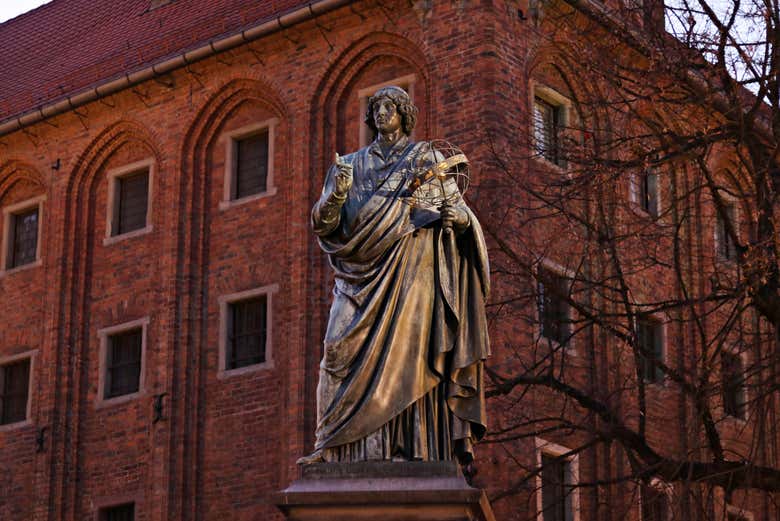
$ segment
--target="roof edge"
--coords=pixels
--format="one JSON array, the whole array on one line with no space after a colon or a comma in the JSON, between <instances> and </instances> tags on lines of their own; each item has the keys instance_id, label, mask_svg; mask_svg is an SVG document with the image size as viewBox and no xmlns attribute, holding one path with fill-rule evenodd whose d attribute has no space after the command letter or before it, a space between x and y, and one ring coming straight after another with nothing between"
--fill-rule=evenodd
<instances>
[{"instance_id":1,"label":"roof edge","mask_svg":"<svg viewBox=\"0 0 780 521\"><path fill-rule=\"evenodd\" d=\"M166 58L132 72L127 72L118 77L108 78L90 87L62 97L31 110L13 115L0 122L0 137L66 112L120 91L223 52L227 51L277 31L305 21L353 2L355 0L314 0L304 6L296 8L288 12L215 40L210 40L205 44L188 51L180 53L171 58Z\"/></svg>"}]
</instances>

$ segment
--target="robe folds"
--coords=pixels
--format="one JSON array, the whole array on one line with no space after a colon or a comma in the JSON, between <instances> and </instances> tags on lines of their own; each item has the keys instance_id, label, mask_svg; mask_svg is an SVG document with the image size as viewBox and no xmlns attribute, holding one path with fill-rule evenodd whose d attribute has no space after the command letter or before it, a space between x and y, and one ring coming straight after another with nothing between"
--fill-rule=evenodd
<instances>
[{"instance_id":1,"label":"robe folds","mask_svg":"<svg viewBox=\"0 0 780 521\"><path fill-rule=\"evenodd\" d=\"M342 159L353 166L353 182L346 200L333 203L335 164L328 173L322 195L312 212L312 225L335 273L334 296L325 338L318 390L318 420L315 448L331 461L350 461L372 459L405 459L444 460L471 452L471 443L481 438L486 430L484 391L482 381L483 363L489 353L485 305L489 289L489 273L485 242L479 223L459 196L457 203L469 214L470 223L464 231L444 233L437 208L415 203L407 190L413 177L412 160L421 147L404 137L386 152L376 143ZM444 189L457 190L453 181Z\"/></svg>"}]
</instances>

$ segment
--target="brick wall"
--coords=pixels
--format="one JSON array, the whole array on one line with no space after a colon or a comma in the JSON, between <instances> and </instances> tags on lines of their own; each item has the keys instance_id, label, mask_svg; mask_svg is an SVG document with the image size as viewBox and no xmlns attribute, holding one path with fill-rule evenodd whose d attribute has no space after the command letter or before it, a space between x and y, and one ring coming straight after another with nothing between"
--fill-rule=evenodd
<instances>
[{"instance_id":1,"label":"brick wall","mask_svg":"<svg viewBox=\"0 0 780 521\"><path fill-rule=\"evenodd\" d=\"M529 85L528 32L513 2L437 1L428 12L424 2L360 2L172 73L160 81L150 81L0 139L0 207L40 194L46 195L41 266L0 277L0 358L35 348L31 423L0 431L0 519L91 520L99 507L135 500L138 520L205 519L265 520L281 518L265 499L297 477L296 459L313 448L314 393L332 277L309 229L309 212L335 150L343 154L358 148L361 119L358 91L406 75L415 76L414 97L421 110L416 139L443 138L460 145L475 165L469 202L488 220L506 193L498 182L495 146L527 145ZM277 284L272 300L272 364L256 371L219 377L219 296ZM275 118L274 194L222 209L226 131ZM149 316L144 391L131 401L98 405L99 329ZM154 162L151 232L105 245L108 171L149 157ZM513 456L497 445L478 447L479 484L494 494L519 481L524 466L535 464L533 439L508 444ZM526 315L505 315L493 325L494 367L511 368L516 340L533 338ZM537 506L532 482L520 487L520 494L494 502L499 520L530 519ZM613 454L592 452L581 459L581 477L604 478L621 469ZM551 397L536 393L515 407L558 406ZM500 425L507 404L490 402L491 425ZM163 419L153 423L154 396L163 394ZM583 510L596 514L598 498L583 494ZM651 407L660 416L674 399L671 395ZM36 453L36 434L45 426L43 450ZM528 231L539 240L549 236L549 230ZM507 281L497 280L495 294L500 296ZM531 168L517 156L524 173Z\"/></svg>"}]
</instances>

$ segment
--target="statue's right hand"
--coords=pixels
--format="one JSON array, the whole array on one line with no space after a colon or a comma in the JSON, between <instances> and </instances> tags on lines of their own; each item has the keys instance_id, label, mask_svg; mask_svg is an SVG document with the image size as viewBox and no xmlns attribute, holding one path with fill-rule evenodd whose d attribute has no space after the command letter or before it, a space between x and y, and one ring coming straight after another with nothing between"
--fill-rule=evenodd
<instances>
[{"instance_id":1,"label":"statue's right hand","mask_svg":"<svg viewBox=\"0 0 780 521\"><path fill-rule=\"evenodd\" d=\"M335 184L334 191L338 196L343 197L347 195L352 185L353 179L353 166L345 161L336 152L335 157L335 165L337 169L335 176Z\"/></svg>"}]
</instances>

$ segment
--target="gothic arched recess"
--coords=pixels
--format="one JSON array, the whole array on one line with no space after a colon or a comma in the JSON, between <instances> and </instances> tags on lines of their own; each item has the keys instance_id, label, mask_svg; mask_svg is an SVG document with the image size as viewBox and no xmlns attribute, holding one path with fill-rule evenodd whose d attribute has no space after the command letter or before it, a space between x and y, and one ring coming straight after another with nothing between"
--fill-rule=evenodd
<instances>
[{"instance_id":1,"label":"gothic arched recess","mask_svg":"<svg viewBox=\"0 0 780 521\"><path fill-rule=\"evenodd\" d=\"M413 100L420 110L414 135L415 139L424 139L435 133L435 124L431 107L431 79L429 75L431 68L425 59L424 46L414 42L402 35L383 32L369 34L350 45L344 52L334 59L315 89L310 106L310 172L309 201L312 206L320 194L325 174L333 160L334 151L343 154L354 152L362 145L360 127L364 126L361 100L376 86L397 83L406 88L411 81ZM307 295L311 295L312 308L307 315L307 323L306 399L313 402L318 378L318 369L329 301L331 278L324 255L312 239L309 254L311 275L308 279L313 286L307 289ZM315 427L315 408L312 403L306 410L304 420L307 450L312 450Z\"/></svg>"},{"instance_id":2,"label":"gothic arched recess","mask_svg":"<svg viewBox=\"0 0 780 521\"><path fill-rule=\"evenodd\" d=\"M101 294L100 281L121 277L126 266L138 262L137 258L127 258L125 266L95 260L96 250L102 257L108 249L100 245L105 233L108 184L106 169L143 157L159 167L161 159L157 135L135 121L119 121L102 131L87 147L79 157L68 179L61 210L62 226L52 232L57 239L50 246L59 254L58 275L57 332L55 370L55 403L51 420L53 447L50 464L53 488L49 494L50 511L65 518L78 518L83 492L78 489L79 475L89 457L84 448L97 449L90 443L84 430L85 409L94 405L95 374L98 370L98 350L93 329L104 323L121 320L127 314L143 312L143 305L127 298L121 307L105 301L95 305L95 291ZM149 270L155 274L160 272L150 265Z\"/></svg>"},{"instance_id":3,"label":"gothic arched recess","mask_svg":"<svg viewBox=\"0 0 780 521\"><path fill-rule=\"evenodd\" d=\"M273 146L269 151L276 158L274 169L285 174L290 171L288 155L283 153L291 144L288 110L272 84L256 79L234 79L223 86L203 105L189 127L180 151L181 165L177 200L176 284L175 295L176 306L172 340L174 347L173 372L181 377L172 381L171 470L179 474L170 481L179 484L180 489L171 491L172 502L168 512L168 519L194 519L198 510L198 501L203 497L205 456L204 433L208 403L208 380L215 378L214 343L208 339L214 336L215 322L209 318L217 296L238 278L241 284L252 279L253 272L245 277L228 276L213 262L224 241L222 230L230 234L241 232L243 226L264 226L253 218L273 209L286 230L290 221L289 209L276 210L288 196L287 180L281 177L277 182L280 193L225 209L220 201L228 162L221 152L231 128L259 121L274 121ZM244 262L236 259L234 269L252 271ZM237 219L244 223L238 226L234 220L226 227L226 220Z\"/></svg>"}]
</instances>

